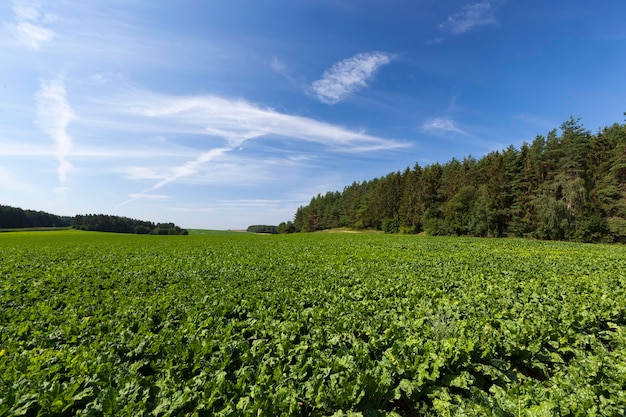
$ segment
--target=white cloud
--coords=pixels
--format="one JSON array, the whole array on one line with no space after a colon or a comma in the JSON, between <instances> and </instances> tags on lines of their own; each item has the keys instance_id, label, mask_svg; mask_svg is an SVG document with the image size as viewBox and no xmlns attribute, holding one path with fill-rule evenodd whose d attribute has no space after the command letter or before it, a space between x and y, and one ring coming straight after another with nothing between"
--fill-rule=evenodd
<instances>
[{"instance_id":1,"label":"white cloud","mask_svg":"<svg viewBox=\"0 0 626 417\"><path fill-rule=\"evenodd\" d=\"M56 33L52 30L43 26L44 23L48 23L54 20L54 16L42 13L39 1L34 0L13 0L13 10L15 14L15 22L6 25L11 30L18 41L31 49L39 49L43 43L50 42Z\"/></svg>"},{"instance_id":2,"label":"white cloud","mask_svg":"<svg viewBox=\"0 0 626 417\"><path fill-rule=\"evenodd\" d=\"M428 120L423 124L422 129L428 132L439 132L454 133L466 135L470 135L468 133L459 128L453 120L449 118L439 117L441 118L435 118Z\"/></svg>"},{"instance_id":3,"label":"white cloud","mask_svg":"<svg viewBox=\"0 0 626 417\"><path fill-rule=\"evenodd\" d=\"M272 70L279 74L285 74L287 69L286 64L281 60L278 57L274 56L270 62L270 66Z\"/></svg>"},{"instance_id":4,"label":"white cloud","mask_svg":"<svg viewBox=\"0 0 626 417\"><path fill-rule=\"evenodd\" d=\"M73 168L67 158L73 146L72 139L67 132L67 127L70 121L75 117L71 108L66 98L66 92L64 84L60 79L54 80L42 80L40 90L36 95L37 109L37 118L36 123L40 130L50 136L53 140L55 144L55 155L59 164L57 171L60 183L64 183L67 178L67 173Z\"/></svg>"},{"instance_id":5,"label":"white cloud","mask_svg":"<svg viewBox=\"0 0 626 417\"><path fill-rule=\"evenodd\" d=\"M164 168L144 168L138 167L127 169L124 176L130 179L151 179L157 182L120 205L124 205L135 200L143 194L151 193L170 183L199 174L207 163L221 161L231 152L238 149L248 140L263 138L297 140L319 144L331 150L345 152L363 152L406 147L407 144L393 140L369 135L361 131L355 131L309 118L284 114L271 109L261 107L240 99L228 99L211 95L187 97L169 96L146 92L135 91L119 99L111 108L123 112L123 117L134 117L135 122L158 129L165 134L205 136L207 150L201 151L196 157L176 166Z\"/></svg>"},{"instance_id":6,"label":"white cloud","mask_svg":"<svg viewBox=\"0 0 626 417\"><path fill-rule=\"evenodd\" d=\"M493 9L491 3L487 1L481 1L483 2L472 3L465 6L458 12L451 15L443 22L439 25L441 29L452 34L457 35L468 32L476 27L496 23L496 19L493 15Z\"/></svg>"},{"instance_id":7,"label":"white cloud","mask_svg":"<svg viewBox=\"0 0 626 417\"><path fill-rule=\"evenodd\" d=\"M156 194L152 194L144 193L142 194L131 194L130 197L136 199L143 199L158 200L162 200L167 199L170 197L166 195Z\"/></svg>"},{"instance_id":8,"label":"white cloud","mask_svg":"<svg viewBox=\"0 0 626 417\"><path fill-rule=\"evenodd\" d=\"M156 190L179 179L193 175L197 173L202 165L211 161L221 156L233 148L216 148L202 153L195 159L187 162L182 165L173 168L172 173L161 180L145 191L147 192Z\"/></svg>"},{"instance_id":9,"label":"white cloud","mask_svg":"<svg viewBox=\"0 0 626 417\"><path fill-rule=\"evenodd\" d=\"M13 6L12 8L16 16L16 19L20 21L29 20L38 20L41 16L39 3L35 1L13 0Z\"/></svg>"},{"instance_id":10,"label":"white cloud","mask_svg":"<svg viewBox=\"0 0 626 417\"><path fill-rule=\"evenodd\" d=\"M42 43L48 42L53 39L54 33L52 30L26 22L21 22L11 26L14 30L16 38L22 43L32 49L39 49Z\"/></svg>"},{"instance_id":11,"label":"white cloud","mask_svg":"<svg viewBox=\"0 0 626 417\"><path fill-rule=\"evenodd\" d=\"M125 159L140 160L160 158L190 158L198 153L190 149L186 148L174 147L164 144L162 146L149 148L145 147L137 147L132 143L128 142L119 144L113 143L108 146L106 145L86 147L72 144L71 155L73 159L109 159L118 160ZM53 157L57 155L56 147L45 144L37 145L14 141L5 141L0 149L0 157Z\"/></svg>"},{"instance_id":12,"label":"white cloud","mask_svg":"<svg viewBox=\"0 0 626 417\"><path fill-rule=\"evenodd\" d=\"M153 167L135 166L130 166L117 169L118 172L123 178L131 180L162 180L167 176L162 171L157 168Z\"/></svg>"},{"instance_id":13,"label":"white cloud","mask_svg":"<svg viewBox=\"0 0 626 417\"><path fill-rule=\"evenodd\" d=\"M207 136L211 140L221 140L227 143L212 151L221 153L238 148L250 139L266 137L305 141L319 144L334 150L348 152L359 152L365 150L374 150L391 149L408 146L407 144L390 139L369 135L362 131L356 131L309 118L281 113L269 108L264 108L240 99L229 99L211 95L197 96L169 96L146 92L134 92L119 99L117 103L111 103L111 109L125 113L119 116L135 116L135 122L158 130L164 134L183 134ZM214 157L210 154L198 156L199 160Z\"/></svg>"},{"instance_id":14,"label":"white cloud","mask_svg":"<svg viewBox=\"0 0 626 417\"><path fill-rule=\"evenodd\" d=\"M313 82L311 89L314 95L322 102L328 104L335 104L345 99L358 90L366 86L368 80L372 79L378 69L382 66L391 62L393 56L387 53L381 52L369 52L367 53L362 53L335 63L332 67L324 72L321 79Z\"/></svg>"},{"instance_id":15,"label":"white cloud","mask_svg":"<svg viewBox=\"0 0 626 417\"><path fill-rule=\"evenodd\" d=\"M282 183L295 180L292 176L303 170L311 169L312 164L310 164L311 157L306 158L290 157L285 155L260 157L258 154L242 155L238 152L234 151L213 160L209 163L198 165L193 172L184 177L179 177L176 181L180 184L227 187L261 187L267 184ZM123 178L132 181L144 181L156 183L174 177L178 166L165 166L171 158L164 161L158 161L150 166L142 166L138 165L119 167L114 171Z\"/></svg>"}]
</instances>

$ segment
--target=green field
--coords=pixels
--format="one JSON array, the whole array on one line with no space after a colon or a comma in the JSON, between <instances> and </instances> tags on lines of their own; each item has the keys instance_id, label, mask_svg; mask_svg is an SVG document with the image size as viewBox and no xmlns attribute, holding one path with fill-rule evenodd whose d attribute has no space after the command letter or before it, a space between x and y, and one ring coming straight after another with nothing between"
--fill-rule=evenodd
<instances>
[{"instance_id":1,"label":"green field","mask_svg":"<svg viewBox=\"0 0 626 417\"><path fill-rule=\"evenodd\" d=\"M239 233L214 233L183 236L142 236L65 231L0 233L0 416L67 416L362 415L467 415L519 416L623 415L626 408L626 247L591 245L553 242L336 233L267 236Z\"/></svg>"}]
</instances>

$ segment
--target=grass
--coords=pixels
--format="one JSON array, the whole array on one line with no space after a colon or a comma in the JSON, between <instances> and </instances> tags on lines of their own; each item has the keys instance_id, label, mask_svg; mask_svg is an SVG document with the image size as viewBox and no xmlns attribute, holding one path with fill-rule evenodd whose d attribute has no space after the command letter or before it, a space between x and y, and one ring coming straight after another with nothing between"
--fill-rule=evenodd
<instances>
[{"instance_id":1,"label":"grass","mask_svg":"<svg viewBox=\"0 0 626 417\"><path fill-rule=\"evenodd\" d=\"M36 231L54 231L69 230L73 229L69 226L65 227L45 227L23 228L10 228L0 229L0 232L15 232Z\"/></svg>"}]
</instances>

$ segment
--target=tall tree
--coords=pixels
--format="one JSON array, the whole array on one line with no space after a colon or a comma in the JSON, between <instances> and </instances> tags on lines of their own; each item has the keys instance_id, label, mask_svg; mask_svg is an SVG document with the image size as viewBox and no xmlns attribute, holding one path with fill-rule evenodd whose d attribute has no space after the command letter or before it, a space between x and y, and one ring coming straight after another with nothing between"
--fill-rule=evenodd
<instances>
[{"instance_id":1,"label":"tall tree","mask_svg":"<svg viewBox=\"0 0 626 417\"><path fill-rule=\"evenodd\" d=\"M593 135L582 126L579 119L570 118L560 126L561 136L555 128L545 136L537 135L531 144L524 142L519 150L512 145L501 151L492 151L478 160L469 156L460 161L454 158L445 164L437 163L423 167L418 166L360 183L355 182L341 192L331 192L314 197L308 205L297 210L293 224L296 231L310 231L337 226L380 229L410 233L424 231L429 234L464 234L480 236L533 236L546 239L564 239L586 241L626 241L626 125L616 123Z\"/></svg>"}]
</instances>

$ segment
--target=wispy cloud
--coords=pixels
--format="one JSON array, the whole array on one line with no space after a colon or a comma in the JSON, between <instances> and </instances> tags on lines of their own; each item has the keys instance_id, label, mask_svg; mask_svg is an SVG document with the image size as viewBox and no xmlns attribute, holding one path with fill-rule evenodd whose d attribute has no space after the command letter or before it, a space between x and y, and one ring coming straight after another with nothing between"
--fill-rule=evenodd
<instances>
[{"instance_id":1,"label":"wispy cloud","mask_svg":"<svg viewBox=\"0 0 626 417\"><path fill-rule=\"evenodd\" d=\"M36 123L40 130L50 136L55 143L55 155L59 164L57 170L59 181L63 184L67 178L67 173L71 170L72 166L67 158L73 146L71 137L67 132L67 127L69 123L75 116L66 98L66 92L63 80L57 79L55 80L41 80L40 89L36 95L37 109L37 118Z\"/></svg>"},{"instance_id":2,"label":"wispy cloud","mask_svg":"<svg viewBox=\"0 0 626 417\"><path fill-rule=\"evenodd\" d=\"M193 149L174 147L165 144L159 147L138 147L131 143L112 143L95 146L88 147L72 144L71 153L72 159L104 159L123 160L127 159L138 160L161 158L189 158L196 154ZM3 141L3 145L0 149L0 157L52 157L56 156L58 152L53 148L46 144L31 144L15 141Z\"/></svg>"},{"instance_id":3,"label":"wispy cloud","mask_svg":"<svg viewBox=\"0 0 626 417\"><path fill-rule=\"evenodd\" d=\"M282 75L286 73L287 69L286 64L280 59L276 56L273 56L270 62L270 66L273 71L277 73Z\"/></svg>"},{"instance_id":4,"label":"wispy cloud","mask_svg":"<svg viewBox=\"0 0 626 417\"><path fill-rule=\"evenodd\" d=\"M451 15L443 22L438 26L443 30L454 35L458 35L468 32L477 27L485 25L494 24L497 22L493 14L493 5L488 1L483 1L466 5L458 12Z\"/></svg>"},{"instance_id":5,"label":"wispy cloud","mask_svg":"<svg viewBox=\"0 0 626 417\"><path fill-rule=\"evenodd\" d=\"M208 141L223 140L222 145L211 151L220 154L239 147L248 140L263 137L305 141L319 144L336 151L351 152L359 152L398 148L407 146L405 142L370 135L362 131L356 131L310 118L282 113L270 108L265 108L242 99L230 99L212 95L194 96L170 96L147 92L134 92L120 98L119 102L110 104L127 115L142 118L136 122L157 127L163 133L185 134L206 136ZM199 161L216 155L199 155Z\"/></svg>"},{"instance_id":6,"label":"wispy cloud","mask_svg":"<svg viewBox=\"0 0 626 417\"><path fill-rule=\"evenodd\" d=\"M367 86L367 81L373 78L377 70L382 66L391 62L393 55L387 53L374 51L374 52L361 53L338 62L324 72L321 79L314 82L311 87L312 93L322 102L328 104L335 104L345 99L363 87Z\"/></svg>"},{"instance_id":7,"label":"wispy cloud","mask_svg":"<svg viewBox=\"0 0 626 417\"><path fill-rule=\"evenodd\" d=\"M469 135L468 133L458 127L455 122L451 118L445 117L438 117L425 121L422 127L422 130L428 132L435 132L454 133L458 134Z\"/></svg>"},{"instance_id":8,"label":"wispy cloud","mask_svg":"<svg viewBox=\"0 0 626 417\"><path fill-rule=\"evenodd\" d=\"M184 177L178 177L179 181L188 184L236 185L249 184L261 184L281 179L277 172L303 167L304 163L296 162L283 158L271 158L249 157L243 156L234 151L208 163L197 166ZM118 167L115 171L125 179L133 181L145 181L157 183L169 178L173 178L179 170L179 166L164 166L164 160L151 166L139 165ZM140 164L144 161L135 161Z\"/></svg>"},{"instance_id":9,"label":"wispy cloud","mask_svg":"<svg viewBox=\"0 0 626 417\"><path fill-rule=\"evenodd\" d=\"M159 169L154 167L136 166L126 167L118 168L117 170L120 175L126 179L131 180L153 180L151 181L160 180L166 178L166 174Z\"/></svg>"},{"instance_id":10,"label":"wispy cloud","mask_svg":"<svg viewBox=\"0 0 626 417\"><path fill-rule=\"evenodd\" d=\"M54 31L43 25L54 20L54 16L43 13L39 2L35 0L13 0L13 10L15 14L15 21L6 25L19 42L34 50L39 49L43 44L51 41L55 35Z\"/></svg>"},{"instance_id":11,"label":"wispy cloud","mask_svg":"<svg viewBox=\"0 0 626 417\"><path fill-rule=\"evenodd\" d=\"M172 173L161 180L145 191L147 192L154 191L168 184L185 177L196 174L201 166L221 156L234 148L231 147L226 148L216 148L202 153L195 159L189 161L182 165L173 168Z\"/></svg>"},{"instance_id":12,"label":"wispy cloud","mask_svg":"<svg viewBox=\"0 0 626 417\"><path fill-rule=\"evenodd\" d=\"M303 84L303 82L294 77L290 72L290 68L285 61L277 56L273 56L269 61L269 66L272 71L282 77L292 85L296 90L300 91L307 90L308 86L307 84Z\"/></svg>"},{"instance_id":13,"label":"wispy cloud","mask_svg":"<svg viewBox=\"0 0 626 417\"><path fill-rule=\"evenodd\" d=\"M160 200L164 200L169 198L170 197L166 195L156 194L150 194L145 193L141 194L131 194L130 197L137 199L141 199Z\"/></svg>"},{"instance_id":14,"label":"wispy cloud","mask_svg":"<svg viewBox=\"0 0 626 417\"><path fill-rule=\"evenodd\" d=\"M309 118L281 113L269 108L265 108L240 99L229 99L210 95L186 97L161 95L155 93L135 91L123 97L112 107L123 112L126 117L134 117L138 123L158 127L163 134L172 134L202 136L206 137L206 147L210 149L199 152L198 156L179 165L165 169L146 169L136 168L127 172L127 178L151 178L157 182L137 195L151 193L170 183L198 174L206 164L222 160L231 152L240 148L247 140L267 138L273 140L301 141L319 144L328 150L354 153L401 148L409 145L395 140L369 135L362 131L355 131ZM126 204L137 199L136 196L121 204Z\"/></svg>"}]
</instances>

